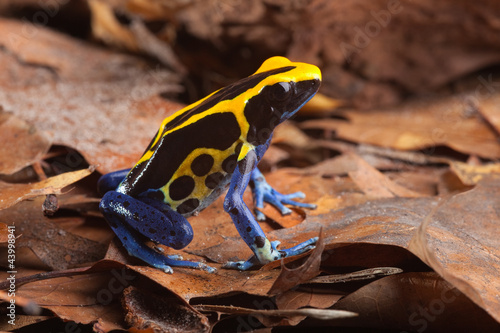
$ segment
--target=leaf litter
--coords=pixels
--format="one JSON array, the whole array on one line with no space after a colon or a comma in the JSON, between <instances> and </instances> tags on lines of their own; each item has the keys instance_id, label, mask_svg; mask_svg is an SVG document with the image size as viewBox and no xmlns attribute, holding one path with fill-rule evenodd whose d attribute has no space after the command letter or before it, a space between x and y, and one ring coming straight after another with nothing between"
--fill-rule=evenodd
<instances>
[{"instance_id":1,"label":"leaf litter","mask_svg":"<svg viewBox=\"0 0 500 333\"><path fill-rule=\"evenodd\" d=\"M417 331L495 331L500 321L499 276L499 188L498 95L493 84L485 86L489 94L477 94L477 90L416 98L384 109L379 105L402 98L391 84L379 83L389 77L414 93L420 90L416 82L427 82L432 88L456 78L464 69L455 64L431 79L397 61L398 73L386 70L393 61L391 54L374 51L385 48L390 32L396 36L417 21L394 19L403 30L386 31L368 47L379 67L367 73L365 49L351 54L356 74L347 73L330 46L313 34L336 33L320 25L331 10L339 21L356 26L363 15L339 17L350 5L325 4L322 12L302 3L290 7L276 0L271 7L256 0L251 12L238 6L222 9L212 0L199 7L186 5L168 9L155 7L151 1L132 1L121 13L140 12L129 27L112 15L116 9L93 0L91 11L100 14L96 36L126 48L155 57L175 74L142 58L105 49L38 26L35 37L26 35L26 26L15 20L0 19L2 70L0 97L2 136L9 144L2 149L0 196L0 266L7 267L9 226L16 225L16 297L24 311L17 314L31 328L54 319L65 325L82 324L98 332L129 330L196 332L243 328L248 331L278 326L325 327L347 327ZM268 205L262 210L268 219L260 224L272 240L280 239L284 248L321 234L318 246L309 253L245 272L221 269L225 261L247 259L251 254L222 208L222 197L190 221L196 234L192 243L182 251L159 247L166 254L181 254L185 259L203 261L219 269L215 274L177 267L171 276L131 258L113 236L97 209L98 195L94 187L99 175L86 165L96 165L99 174L129 166L136 161L163 118L181 106L162 97L166 94L179 91L178 80L188 70L201 71L200 65L222 69L219 57L200 61L200 55L185 56L180 67L176 52L187 54L180 44L172 49L172 20L160 29L144 29L148 18L176 17L197 37L224 45L237 35L250 42L277 34L277 27L268 24L258 29L259 19L273 16L278 26L301 21L288 14L301 11L318 19L313 32L298 22L288 50L284 39L267 46L312 62L324 53L324 91L342 100L319 99L302 112L300 121L277 128L274 144L262 164L269 182L283 193L302 191L317 210L294 209L288 217ZM83 158L77 159L70 154L55 157L69 160L74 171L58 174L52 151L61 145L76 150ZM494 60L494 53L463 60L471 71ZM247 25L255 25L252 34L231 23L245 12ZM347 87L363 86L357 93L338 89L334 76ZM229 77L242 77L234 72L252 64L220 71ZM200 20L200 8L219 15ZM434 68L436 60L419 60L419 66ZM45 194L52 201L51 216L46 216ZM401 18L416 9L414 4L406 4ZM307 41L312 46L307 52L298 46ZM251 193L243 197L252 210ZM424 3L414 14L429 11ZM351 106L372 106L370 112ZM10 297L2 292L0 299L8 303ZM367 7L379 10L377 0ZM168 50L174 50L168 58L161 58ZM7 324L0 324L2 330L13 329ZM9 273L0 272L3 282ZM270 8L282 8L270 14ZM415 82L405 81L405 74Z\"/></svg>"}]
</instances>

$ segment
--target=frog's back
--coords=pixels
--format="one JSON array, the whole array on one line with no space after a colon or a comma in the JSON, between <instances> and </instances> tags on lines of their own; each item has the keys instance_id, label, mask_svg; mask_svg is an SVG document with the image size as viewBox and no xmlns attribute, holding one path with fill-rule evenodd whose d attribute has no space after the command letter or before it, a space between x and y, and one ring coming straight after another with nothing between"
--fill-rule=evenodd
<instances>
[{"instance_id":1,"label":"frog's back","mask_svg":"<svg viewBox=\"0 0 500 333\"><path fill-rule=\"evenodd\" d=\"M248 142L247 136L252 125L252 120L247 120L245 109L249 100L260 93L269 77L278 82L282 73L288 72L296 67L288 65L263 69L248 77L217 91L203 99L179 111L164 120L159 130L141 158L116 190L134 197L146 196L165 202L173 209L184 215L188 215L209 205L226 187L236 166L242 147L256 146Z\"/></svg>"}]
</instances>

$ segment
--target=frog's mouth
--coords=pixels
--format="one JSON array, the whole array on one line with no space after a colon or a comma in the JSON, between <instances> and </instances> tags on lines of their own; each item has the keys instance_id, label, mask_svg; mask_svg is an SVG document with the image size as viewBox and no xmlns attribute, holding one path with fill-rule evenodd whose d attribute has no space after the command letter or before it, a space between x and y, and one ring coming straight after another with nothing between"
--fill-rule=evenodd
<instances>
[{"instance_id":1,"label":"frog's mouth","mask_svg":"<svg viewBox=\"0 0 500 333\"><path fill-rule=\"evenodd\" d=\"M294 86L294 95L290 103L289 111L285 112L281 116L281 122L289 118L293 115L306 103L312 98L319 89L321 82L319 79L313 79L311 80L307 80L296 82Z\"/></svg>"}]
</instances>

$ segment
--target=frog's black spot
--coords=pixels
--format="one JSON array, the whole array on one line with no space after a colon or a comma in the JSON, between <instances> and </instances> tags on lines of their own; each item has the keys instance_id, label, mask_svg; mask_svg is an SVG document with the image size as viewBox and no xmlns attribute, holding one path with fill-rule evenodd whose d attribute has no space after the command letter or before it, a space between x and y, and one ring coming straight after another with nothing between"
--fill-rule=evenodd
<instances>
[{"instance_id":1,"label":"frog's black spot","mask_svg":"<svg viewBox=\"0 0 500 333\"><path fill-rule=\"evenodd\" d=\"M163 240L167 238L164 236L162 236L161 239L163 239Z\"/></svg>"},{"instance_id":2,"label":"frog's black spot","mask_svg":"<svg viewBox=\"0 0 500 333\"><path fill-rule=\"evenodd\" d=\"M139 215L136 211L133 215L133 218L135 221L139 221Z\"/></svg>"},{"instance_id":3,"label":"frog's black spot","mask_svg":"<svg viewBox=\"0 0 500 333\"><path fill-rule=\"evenodd\" d=\"M120 195L118 195L117 198L120 199L123 197Z\"/></svg>"},{"instance_id":4,"label":"frog's black spot","mask_svg":"<svg viewBox=\"0 0 500 333\"><path fill-rule=\"evenodd\" d=\"M130 202L126 201L124 202L123 203L123 207L126 208L130 206Z\"/></svg>"},{"instance_id":5,"label":"frog's black spot","mask_svg":"<svg viewBox=\"0 0 500 333\"><path fill-rule=\"evenodd\" d=\"M176 232L173 230L170 231L170 236L174 237L175 235L176 237Z\"/></svg>"},{"instance_id":6,"label":"frog's black spot","mask_svg":"<svg viewBox=\"0 0 500 333\"><path fill-rule=\"evenodd\" d=\"M125 236L123 236L123 241L127 241L129 239Z\"/></svg>"},{"instance_id":7,"label":"frog's black spot","mask_svg":"<svg viewBox=\"0 0 500 333\"><path fill-rule=\"evenodd\" d=\"M165 197L163 192L159 190L157 191L150 191L147 193L147 197L152 199L160 201L164 201Z\"/></svg>"},{"instance_id":8,"label":"frog's black spot","mask_svg":"<svg viewBox=\"0 0 500 333\"><path fill-rule=\"evenodd\" d=\"M148 232L149 230L149 233L154 234L158 231L157 230L153 228L149 228Z\"/></svg>"},{"instance_id":9,"label":"frog's black spot","mask_svg":"<svg viewBox=\"0 0 500 333\"><path fill-rule=\"evenodd\" d=\"M214 159L211 155L205 154L201 154L195 158L191 164L191 168L193 172L195 175L200 177L204 176L209 173L214 163Z\"/></svg>"},{"instance_id":10,"label":"frog's black spot","mask_svg":"<svg viewBox=\"0 0 500 333\"><path fill-rule=\"evenodd\" d=\"M235 169L236 168L238 155L237 154L233 154L229 156L222 162L222 168L225 172L229 173L233 173Z\"/></svg>"},{"instance_id":11,"label":"frog's black spot","mask_svg":"<svg viewBox=\"0 0 500 333\"><path fill-rule=\"evenodd\" d=\"M178 212L181 214L185 214L189 213L193 211L198 207L200 203L198 199L197 199L191 198L193 199L189 199L180 204L177 208L177 212Z\"/></svg>"},{"instance_id":12,"label":"frog's black spot","mask_svg":"<svg viewBox=\"0 0 500 333\"><path fill-rule=\"evenodd\" d=\"M185 198L191 194L195 187L195 182L193 178L188 176L181 176L172 182L169 188L169 194L172 200L181 200Z\"/></svg>"},{"instance_id":13,"label":"frog's black spot","mask_svg":"<svg viewBox=\"0 0 500 333\"><path fill-rule=\"evenodd\" d=\"M263 248L265 244L265 238L261 236L256 236L255 239L255 244L257 248Z\"/></svg>"},{"instance_id":14,"label":"frog's black spot","mask_svg":"<svg viewBox=\"0 0 500 333\"><path fill-rule=\"evenodd\" d=\"M276 256L275 255L274 260L278 260L279 258L280 257Z\"/></svg>"},{"instance_id":15,"label":"frog's black spot","mask_svg":"<svg viewBox=\"0 0 500 333\"><path fill-rule=\"evenodd\" d=\"M251 232L252 230L252 228L251 227L247 227L246 230L247 232Z\"/></svg>"},{"instance_id":16,"label":"frog's black spot","mask_svg":"<svg viewBox=\"0 0 500 333\"><path fill-rule=\"evenodd\" d=\"M230 211L230 214L236 215L240 213L239 212L238 208L234 207L236 208L232 208Z\"/></svg>"},{"instance_id":17,"label":"frog's black spot","mask_svg":"<svg viewBox=\"0 0 500 333\"><path fill-rule=\"evenodd\" d=\"M217 187L224 177L224 175L218 171L207 176L205 180L205 186L210 189L213 189Z\"/></svg>"}]
</instances>

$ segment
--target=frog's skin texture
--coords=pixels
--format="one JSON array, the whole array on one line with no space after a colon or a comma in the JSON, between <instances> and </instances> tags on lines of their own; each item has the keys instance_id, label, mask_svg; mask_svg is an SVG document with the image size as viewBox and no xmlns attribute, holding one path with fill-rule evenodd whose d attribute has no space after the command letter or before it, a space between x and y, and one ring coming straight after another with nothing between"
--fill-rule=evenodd
<instances>
[{"instance_id":1,"label":"frog's skin texture","mask_svg":"<svg viewBox=\"0 0 500 333\"><path fill-rule=\"evenodd\" d=\"M149 240L177 249L187 246L193 238L193 231L186 217L200 211L209 205L228 188L224 203L224 209L231 217L240 235L255 254L249 260L225 263L225 267L243 270L313 249L317 238L313 238L292 248L277 250L278 241L270 242L242 198L247 185L251 182L256 207L262 207L264 201L273 204L284 214L290 213L290 209L283 204L314 209L314 205L296 202L291 199L305 197L301 192L287 195L280 194L269 186L256 166L269 146L274 128L297 112L318 91L321 80L321 73L315 65L294 62L282 57L274 57L265 61L255 74L223 88L166 118L138 163L131 169L114 172L104 176L99 181L99 189L104 195L100 204L100 210L128 252L153 266L168 272L172 272L171 266L190 267L214 271L212 267L199 262L185 261L177 256L165 256L144 244ZM258 212L257 217L262 220L263 214Z\"/></svg>"}]
</instances>

